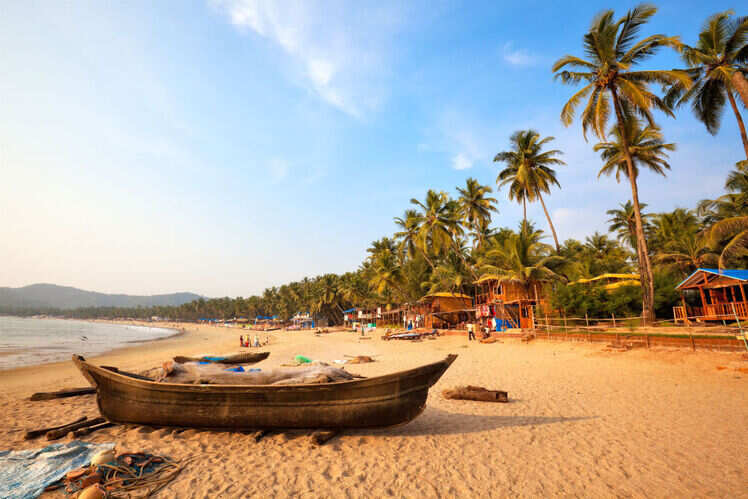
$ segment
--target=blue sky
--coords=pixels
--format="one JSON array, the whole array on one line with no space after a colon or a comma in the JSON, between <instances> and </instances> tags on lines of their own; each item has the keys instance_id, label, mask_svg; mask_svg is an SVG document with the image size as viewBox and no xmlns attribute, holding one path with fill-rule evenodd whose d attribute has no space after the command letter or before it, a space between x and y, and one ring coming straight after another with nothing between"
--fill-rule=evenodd
<instances>
[{"instance_id":1,"label":"blue sky","mask_svg":"<svg viewBox=\"0 0 748 499\"><path fill-rule=\"evenodd\" d=\"M546 200L561 239L579 238L606 227L606 211L629 198L629 188L610 179L596 180L600 163L577 123L564 129L558 116L573 89L553 81L550 64L566 53L582 55L581 38L595 13L611 5L597 2L345 2L219 0L203 2L4 2L0 9L0 56L5 70L0 82L0 235L0 287L50 282L102 291L144 294L189 290L209 296L246 296L306 275L356 270L370 242L395 230L393 219L405 210L411 197L422 198L428 188L452 191L469 176L493 185L498 169L491 161L514 130L531 127L554 137L568 165L557 170L562 187ZM641 198L654 211L693 206L698 199L720 195L725 175L743 151L734 118L727 108L720 133L713 138L686 108L673 119L657 116L667 139L678 144L668 178L641 175ZM660 10L643 34L680 35L685 43L693 43L704 18L734 3L677 1L656 3ZM522 211L501 192L496 226L516 226ZM664 51L648 65L667 68L681 65L674 53ZM527 214L546 229L540 206L531 206ZM616 3L619 15L634 2Z\"/></svg>"}]
</instances>

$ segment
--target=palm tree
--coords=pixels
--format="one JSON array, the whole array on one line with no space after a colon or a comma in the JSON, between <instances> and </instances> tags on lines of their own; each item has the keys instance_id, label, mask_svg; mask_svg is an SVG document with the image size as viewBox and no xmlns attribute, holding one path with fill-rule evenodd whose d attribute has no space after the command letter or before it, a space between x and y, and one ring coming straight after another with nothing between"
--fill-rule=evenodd
<instances>
[{"instance_id":1,"label":"palm tree","mask_svg":"<svg viewBox=\"0 0 748 499\"><path fill-rule=\"evenodd\" d=\"M674 151L677 147L672 143L665 143L663 136L658 128L651 126L647 126L642 129L638 121L634 118L630 118L622 127L626 137L621 136L621 127L616 126L611 129L610 133L613 137L612 141L600 142L593 147L594 151L599 152L604 163L597 176L615 174L616 181L620 182L621 176L628 177L629 172L628 165L624 150L624 144L628 145L628 152L633 164L633 175L636 182L639 172L639 167L643 166L660 175L666 176L665 170L670 170L667 151Z\"/></svg>"},{"instance_id":2,"label":"palm tree","mask_svg":"<svg viewBox=\"0 0 748 499\"><path fill-rule=\"evenodd\" d=\"M460 223L460 211L457 202L449 198L446 193L429 190L424 203L414 198L410 202L421 208L423 213L419 213L419 236L421 244L432 249L435 254L439 255L451 248L458 254L466 268L477 278L473 270L457 246L456 241L464 232Z\"/></svg>"},{"instance_id":3,"label":"palm tree","mask_svg":"<svg viewBox=\"0 0 748 499\"><path fill-rule=\"evenodd\" d=\"M493 236L497 231L489 226L490 221L486 220L479 220L475 225L472 230L471 235L474 241L474 249L479 250L483 247L486 240Z\"/></svg>"},{"instance_id":4,"label":"palm tree","mask_svg":"<svg viewBox=\"0 0 748 499\"><path fill-rule=\"evenodd\" d=\"M609 223L608 232L615 232L619 241L627 243L632 249L636 250L636 227L634 209L630 200L620 204L621 209L615 209L607 210L606 213L612 217L606 221ZM645 225L645 231L647 231L648 225L648 219L652 216L649 214L642 213L642 218ZM641 203L640 207L643 211L647 207L647 203Z\"/></svg>"},{"instance_id":5,"label":"palm tree","mask_svg":"<svg viewBox=\"0 0 748 499\"><path fill-rule=\"evenodd\" d=\"M688 74L694 81L694 85L688 90L681 85L674 85L667 94L666 101L677 107L690 100L695 117L704 123L708 131L714 136L719 130L726 97L736 117L747 160L748 158L748 139L745 126L733 94L739 92L744 105L748 107L748 92L744 74L747 70L745 65L748 60L748 46L745 41L748 34L748 17L739 17L731 20L732 11L728 10L709 17L702 28L697 44L693 46L683 45L681 51L683 59L688 66Z\"/></svg>"},{"instance_id":6,"label":"palm tree","mask_svg":"<svg viewBox=\"0 0 748 499\"><path fill-rule=\"evenodd\" d=\"M494 162L503 162L508 165L499 174L496 181L500 187L510 183L509 194L509 200L522 201L524 213L523 218L526 222L526 200L533 201L537 198L541 203L552 233L557 253L560 248L556 232L542 196L543 193L549 193L552 185L560 186L555 173L550 165L565 165L563 161L555 157L562 153L558 150L541 151L544 144L554 140L554 136L541 139L539 133L534 130L524 130L513 133L510 139L511 150L498 153L494 158Z\"/></svg>"},{"instance_id":7,"label":"palm tree","mask_svg":"<svg viewBox=\"0 0 748 499\"><path fill-rule=\"evenodd\" d=\"M459 187L457 189L460 196L457 200L461 214L466 226L469 230L474 231L479 227L485 227L490 223L492 211L497 211L495 205L497 202L496 198L486 196L492 192L491 187L482 185L476 180L472 178L468 178L464 189Z\"/></svg>"},{"instance_id":8,"label":"palm tree","mask_svg":"<svg viewBox=\"0 0 748 499\"><path fill-rule=\"evenodd\" d=\"M719 269L724 269L731 261L748 256L748 216L739 216L724 219L714 224L711 228L709 234L709 244L713 247L718 247L722 244L722 249L719 255L718 262Z\"/></svg>"},{"instance_id":9,"label":"palm tree","mask_svg":"<svg viewBox=\"0 0 748 499\"><path fill-rule=\"evenodd\" d=\"M464 293L471 280L460 260L455 253L450 253L447 257L441 261L432 274L427 282L422 282L422 287L430 293L440 292L441 291L454 293L457 292Z\"/></svg>"},{"instance_id":10,"label":"palm tree","mask_svg":"<svg viewBox=\"0 0 748 499\"><path fill-rule=\"evenodd\" d=\"M369 283L371 288L381 295L385 296L393 291L399 295L404 302L408 300L407 294L403 291L402 284L402 280L401 267L394 252L388 249L375 253L372 264L373 274Z\"/></svg>"},{"instance_id":11,"label":"palm tree","mask_svg":"<svg viewBox=\"0 0 748 499\"><path fill-rule=\"evenodd\" d=\"M394 221L402 230L394 234L395 238L400 240L400 244L399 248L401 255L406 255L410 258L414 257L416 250L420 250L424 258L431 268L434 269L434 265L427 253L425 246L419 236L419 230L421 222L420 216L416 210L409 209L405 211L403 218L395 216Z\"/></svg>"},{"instance_id":12,"label":"palm tree","mask_svg":"<svg viewBox=\"0 0 748 499\"><path fill-rule=\"evenodd\" d=\"M589 95L589 99L581 117L585 138L588 129L604 140L612 102L622 143L621 148L631 186L634 207L640 272L641 276L643 319L646 324L654 319L654 290L653 277L643 225L634 164L624 128L626 121L637 114L645 118L650 125L655 126L651 110L658 109L671 116L672 112L664 101L649 90L649 85L655 83L666 85L680 84L687 89L692 85L686 72L675 70L633 70L633 66L654 55L661 46L680 47L679 39L657 34L635 41L639 30L656 12L656 8L648 5L640 5L629 11L626 16L615 22L613 10L607 10L595 17L589 31L584 35L583 45L589 60L567 55L557 60L552 69L564 84L575 84L584 81L588 84L575 93L564 106L561 113L562 122L567 126L572 123L577 106ZM564 68L578 68L582 71L570 71Z\"/></svg>"},{"instance_id":13,"label":"palm tree","mask_svg":"<svg viewBox=\"0 0 748 499\"><path fill-rule=\"evenodd\" d=\"M479 263L481 264L481 273L485 275L489 274L496 275L500 281L509 281L518 283L529 290L534 283L564 279L563 277L554 271L553 267L561 264L566 260L558 254L554 255L550 246L541 242L542 231L536 230L530 222L522 221L518 232L514 232L502 241L492 241L491 246Z\"/></svg>"},{"instance_id":14,"label":"palm tree","mask_svg":"<svg viewBox=\"0 0 748 499\"><path fill-rule=\"evenodd\" d=\"M703 200L698 203L697 212L702 218L702 220L705 224L710 225L722 219L748 215L748 164L744 165L740 165L734 170L729 173L725 185L725 189L729 192L713 200Z\"/></svg>"}]
</instances>

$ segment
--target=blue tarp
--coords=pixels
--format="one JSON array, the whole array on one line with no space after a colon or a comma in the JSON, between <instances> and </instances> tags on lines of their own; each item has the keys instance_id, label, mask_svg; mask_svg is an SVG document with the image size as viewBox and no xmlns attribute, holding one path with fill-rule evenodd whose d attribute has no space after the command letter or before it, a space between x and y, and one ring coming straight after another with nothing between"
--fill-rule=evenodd
<instances>
[{"instance_id":1,"label":"blue tarp","mask_svg":"<svg viewBox=\"0 0 748 499\"><path fill-rule=\"evenodd\" d=\"M63 478L70 471L88 465L91 459L97 452L114 448L114 443L95 444L75 440L71 442L52 444L44 448L18 451L0 451L0 498L18 499L37 498L47 486Z\"/></svg>"},{"instance_id":2,"label":"blue tarp","mask_svg":"<svg viewBox=\"0 0 748 499\"><path fill-rule=\"evenodd\" d=\"M356 311L356 308L350 308L352 309L344 310L343 313L351 313Z\"/></svg>"}]
</instances>

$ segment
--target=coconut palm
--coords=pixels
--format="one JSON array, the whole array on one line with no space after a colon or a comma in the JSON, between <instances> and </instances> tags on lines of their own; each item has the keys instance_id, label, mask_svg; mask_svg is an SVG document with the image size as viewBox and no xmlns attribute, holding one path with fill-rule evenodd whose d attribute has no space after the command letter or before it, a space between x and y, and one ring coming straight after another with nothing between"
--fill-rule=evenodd
<instances>
[{"instance_id":1,"label":"coconut palm","mask_svg":"<svg viewBox=\"0 0 748 499\"><path fill-rule=\"evenodd\" d=\"M681 48L682 58L688 66L688 74L694 81L694 85L689 89L677 84L672 87L666 97L666 101L676 107L690 101L695 116L704 123L708 131L714 135L718 132L726 100L728 100L737 121L746 157L748 160L748 139L745 126L736 102L734 93L739 92L744 105L748 107L748 93L745 75L748 58L748 46L745 41L748 36L748 17L731 18L733 12L728 10L709 17L703 26L697 44L693 46L683 45Z\"/></svg>"},{"instance_id":2,"label":"coconut palm","mask_svg":"<svg viewBox=\"0 0 748 499\"><path fill-rule=\"evenodd\" d=\"M583 36L583 45L588 59L567 55L556 61L552 69L563 83L570 84L587 83L583 88L575 93L564 106L561 113L562 122L567 126L572 123L576 109L583 99L589 97L581 118L584 136L590 128L593 133L604 140L612 102L622 143L621 150L626 166L631 187L635 215L637 242L642 289L643 319L645 323L654 320L654 288L652 272L641 213L634 163L624 129L625 123L635 115L645 118L650 126L654 126L652 110L659 109L672 117L672 112L664 101L649 90L649 84L681 85L686 89L690 88L692 82L685 72L677 70L633 70L634 66L654 55L662 46L681 47L678 38L661 35L653 35L637 41L637 35L641 28L656 12L656 7L643 4L632 9L620 20L616 21L612 10L605 11L595 17L589 31ZM567 68L581 69L572 72Z\"/></svg>"},{"instance_id":3,"label":"coconut palm","mask_svg":"<svg viewBox=\"0 0 748 499\"><path fill-rule=\"evenodd\" d=\"M496 212L496 199L488 196L492 191L491 187L482 185L476 180L469 177L466 181L465 188L457 188L459 195L458 202L461 215L467 228L472 231L481 225L485 226L491 221L491 212Z\"/></svg>"},{"instance_id":4,"label":"coconut palm","mask_svg":"<svg viewBox=\"0 0 748 499\"><path fill-rule=\"evenodd\" d=\"M620 182L621 176L628 177L629 172L627 159L624 150L624 144L628 145L628 152L633 164L633 173L635 182L639 173L639 168L643 166L660 175L666 176L665 170L670 170L667 151L674 151L677 147L672 143L666 143L662 134L658 128L651 126L641 127L639 121L632 117L624 123L623 130L617 126L612 127L610 133L613 137L611 141L601 142L594 146L594 151L599 152L604 163L597 176L615 174L616 181ZM621 135L622 131L626 134L625 138Z\"/></svg>"},{"instance_id":5,"label":"coconut palm","mask_svg":"<svg viewBox=\"0 0 748 499\"><path fill-rule=\"evenodd\" d=\"M385 296L394 293L400 296L400 300L407 301L408 297L404 291L402 285L403 280L401 272L401 267L395 252L388 249L385 249L375 254L372 259L372 266L373 274L369 283L371 288L380 295Z\"/></svg>"},{"instance_id":6,"label":"coconut palm","mask_svg":"<svg viewBox=\"0 0 748 499\"><path fill-rule=\"evenodd\" d=\"M464 293L469 285L471 279L460 258L454 253L450 253L446 258L442 260L431 275L428 281L422 283L422 287L429 293L441 292Z\"/></svg>"},{"instance_id":7,"label":"coconut palm","mask_svg":"<svg viewBox=\"0 0 748 499\"><path fill-rule=\"evenodd\" d=\"M422 212L419 215L419 237L421 244L432 249L434 254L441 255L451 249L455 251L462 260L466 268L476 277L472 268L457 245L456 240L463 235L464 231L460 223L460 210L457 202L449 198L445 192L437 192L433 190L429 190L423 203L415 198L411 199L411 203L421 208Z\"/></svg>"},{"instance_id":8,"label":"coconut palm","mask_svg":"<svg viewBox=\"0 0 748 499\"><path fill-rule=\"evenodd\" d=\"M509 199L523 202L523 218L526 222L526 201L539 200L542 206L551 230L557 253L560 248L556 232L542 196L543 193L550 193L550 187L554 185L560 187L555 171L550 166L566 164L555 156L562 154L559 150L542 151L543 146L553 140L554 136L541 139L539 133L534 130L523 130L513 133L510 139L511 150L507 151L502 151L495 156L494 161L506 163L506 167L498 174L497 181L499 187L509 184Z\"/></svg>"},{"instance_id":9,"label":"coconut palm","mask_svg":"<svg viewBox=\"0 0 748 499\"><path fill-rule=\"evenodd\" d=\"M474 245L474 249L478 251L482 249L486 240L493 236L497 231L489 226L491 220L479 220L475 225L472 230L471 235L473 237Z\"/></svg>"},{"instance_id":10,"label":"coconut palm","mask_svg":"<svg viewBox=\"0 0 748 499\"><path fill-rule=\"evenodd\" d=\"M636 227L634 209L630 200L620 204L620 209L615 209L607 210L605 213L612 217L608 221L609 225L608 232L615 232L619 241L627 243L632 249L636 250ZM645 232L649 227L648 220L651 216L642 212L642 218L645 225ZM648 204L642 202L640 206L643 211Z\"/></svg>"},{"instance_id":11,"label":"coconut palm","mask_svg":"<svg viewBox=\"0 0 748 499\"><path fill-rule=\"evenodd\" d=\"M697 212L702 218L703 223L707 225L713 224L722 219L748 215L748 165L739 165L736 169L730 172L725 183L725 189L729 192L713 200L703 200L698 203Z\"/></svg>"},{"instance_id":12,"label":"coconut palm","mask_svg":"<svg viewBox=\"0 0 748 499\"><path fill-rule=\"evenodd\" d=\"M519 232L513 232L507 237L500 241L491 241L491 246L479 262L482 275L496 275L500 281L509 281L518 283L529 290L534 283L564 279L561 275L555 272L553 268L564 263L565 259L559 255L554 255L551 247L541 242L542 231L535 229L532 224L526 221L521 221Z\"/></svg>"},{"instance_id":13,"label":"coconut palm","mask_svg":"<svg viewBox=\"0 0 748 499\"><path fill-rule=\"evenodd\" d=\"M395 217L394 221L402 230L395 233L394 238L399 241L399 251L401 258L406 256L409 258L413 258L418 250L422 252L429 265L434 267L424 250L419 244L419 238L418 233L419 225L418 214L416 210L407 209L402 217Z\"/></svg>"},{"instance_id":14,"label":"coconut palm","mask_svg":"<svg viewBox=\"0 0 748 499\"><path fill-rule=\"evenodd\" d=\"M684 275L689 274L698 268L713 264L718 261L718 256L710 247L708 238L701 233L690 231L684 231L675 235L675 237L667 242L661 251L656 254L655 258L655 262L676 268Z\"/></svg>"}]
</instances>

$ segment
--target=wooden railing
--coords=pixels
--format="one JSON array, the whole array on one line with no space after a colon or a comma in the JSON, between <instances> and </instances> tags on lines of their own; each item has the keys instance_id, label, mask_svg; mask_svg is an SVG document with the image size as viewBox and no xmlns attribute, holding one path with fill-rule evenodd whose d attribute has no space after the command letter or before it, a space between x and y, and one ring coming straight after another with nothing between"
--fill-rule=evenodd
<instances>
[{"instance_id":1,"label":"wooden railing","mask_svg":"<svg viewBox=\"0 0 748 499\"><path fill-rule=\"evenodd\" d=\"M679 306L673 307L673 313L675 321L686 321L690 319L711 320L718 320L722 319L729 320L734 319L736 315L740 319L748 319L748 303L744 302L737 302L735 303L729 303L709 304L702 307L687 307Z\"/></svg>"}]
</instances>

